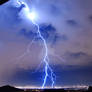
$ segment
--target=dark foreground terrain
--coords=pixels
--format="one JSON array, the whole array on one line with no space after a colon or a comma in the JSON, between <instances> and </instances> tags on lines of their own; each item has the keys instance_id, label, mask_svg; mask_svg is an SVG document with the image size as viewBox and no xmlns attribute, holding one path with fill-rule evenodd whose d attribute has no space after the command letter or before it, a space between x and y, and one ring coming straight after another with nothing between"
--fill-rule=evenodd
<instances>
[{"instance_id":1,"label":"dark foreground terrain","mask_svg":"<svg viewBox=\"0 0 92 92\"><path fill-rule=\"evenodd\" d=\"M92 92L92 87L91 86L87 89L89 90L80 89L82 90L75 90L65 89L67 90L61 89L26 89L26 90L15 88L11 86L7 86L9 85L1 87L0 88L0 92Z\"/></svg>"},{"instance_id":2,"label":"dark foreground terrain","mask_svg":"<svg viewBox=\"0 0 92 92\"><path fill-rule=\"evenodd\" d=\"M9 1L10 0L0 0L0 5L1 5Z\"/></svg>"}]
</instances>

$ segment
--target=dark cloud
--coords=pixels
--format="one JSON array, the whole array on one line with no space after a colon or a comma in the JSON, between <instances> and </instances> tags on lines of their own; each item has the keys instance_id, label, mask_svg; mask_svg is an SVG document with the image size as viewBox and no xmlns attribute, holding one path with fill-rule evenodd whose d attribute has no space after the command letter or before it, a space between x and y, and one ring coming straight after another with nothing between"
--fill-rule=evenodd
<instances>
[{"instance_id":1,"label":"dark cloud","mask_svg":"<svg viewBox=\"0 0 92 92\"><path fill-rule=\"evenodd\" d=\"M37 33L31 32L33 31L27 31L25 28L23 29L19 32L19 36L22 35L27 38L30 39L34 39L32 38L37 37Z\"/></svg>"},{"instance_id":2,"label":"dark cloud","mask_svg":"<svg viewBox=\"0 0 92 92\"><path fill-rule=\"evenodd\" d=\"M77 52L78 51L74 52L68 52L66 53L64 58L66 59L67 62L68 60L67 65L72 65L77 66L75 65L80 66L92 66L92 56L87 53L81 51ZM72 48L71 49L72 51Z\"/></svg>"},{"instance_id":3,"label":"dark cloud","mask_svg":"<svg viewBox=\"0 0 92 92\"><path fill-rule=\"evenodd\" d=\"M59 36L56 32L56 28L51 25L52 24L46 25L42 24L41 26L40 24L40 31L42 35L47 41L47 42L51 42L52 43L53 42L54 43L58 40Z\"/></svg>"},{"instance_id":4,"label":"dark cloud","mask_svg":"<svg viewBox=\"0 0 92 92\"><path fill-rule=\"evenodd\" d=\"M57 33L55 27L53 27L50 23L49 25L45 24L41 24L40 26L40 30L41 34L46 40L48 42L55 44L56 41L60 39L65 41L66 39L67 41L67 37L65 35L61 35L61 36ZM36 31L30 30L29 32L28 30L24 28L24 30L23 28L20 32L19 30L19 35L23 35L25 37L29 39L34 39L32 38L36 37L35 41L36 39L37 41L41 39L39 38L37 32L36 34L37 30L36 28Z\"/></svg>"},{"instance_id":5,"label":"dark cloud","mask_svg":"<svg viewBox=\"0 0 92 92\"><path fill-rule=\"evenodd\" d=\"M67 20L66 23L71 26L77 26L78 24L76 20L70 19L71 20Z\"/></svg>"},{"instance_id":6,"label":"dark cloud","mask_svg":"<svg viewBox=\"0 0 92 92\"><path fill-rule=\"evenodd\" d=\"M78 58L87 56L87 54L83 52L78 52L74 53L70 53L70 55L69 53L70 57L74 58Z\"/></svg>"},{"instance_id":7,"label":"dark cloud","mask_svg":"<svg viewBox=\"0 0 92 92\"><path fill-rule=\"evenodd\" d=\"M48 31L52 32L55 32L56 30L56 28L50 24L49 25L47 24L41 24L40 27L40 31L44 33L45 32L50 32Z\"/></svg>"},{"instance_id":8,"label":"dark cloud","mask_svg":"<svg viewBox=\"0 0 92 92\"><path fill-rule=\"evenodd\" d=\"M46 39L48 39L52 33L54 35L56 31L56 30L51 24L47 25L46 24L42 24L41 26L40 24L40 31L42 36Z\"/></svg>"},{"instance_id":9,"label":"dark cloud","mask_svg":"<svg viewBox=\"0 0 92 92\"><path fill-rule=\"evenodd\" d=\"M56 34L53 39L52 44L53 45L60 41L60 42L64 42L68 40L69 40L67 36L65 34L59 35L61 34Z\"/></svg>"},{"instance_id":10,"label":"dark cloud","mask_svg":"<svg viewBox=\"0 0 92 92\"><path fill-rule=\"evenodd\" d=\"M88 18L91 23L92 23L92 16L91 14Z\"/></svg>"},{"instance_id":11,"label":"dark cloud","mask_svg":"<svg viewBox=\"0 0 92 92\"><path fill-rule=\"evenodd\" d=\"M13 12L16 12L17 15L24 7L25 9L25 5L23 4L22 3L20 7L16 7L11 5L10 7L9 5L9 9Z\"/></svg>"}]
</instances>

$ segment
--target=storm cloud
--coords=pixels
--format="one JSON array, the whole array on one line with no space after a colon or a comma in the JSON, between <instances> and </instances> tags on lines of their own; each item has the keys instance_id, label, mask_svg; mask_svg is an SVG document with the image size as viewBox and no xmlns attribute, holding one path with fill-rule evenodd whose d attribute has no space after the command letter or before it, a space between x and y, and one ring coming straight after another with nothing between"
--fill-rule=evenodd
<instances>
[{"instance_id":1,"label":"storm cloud","mask_svg":"<svg viewBox=\"0 0 92 92\"><path fill-rule=\"evenodd\" d=\"M81 67L83 71L88 69L88 71L86 71L87 75L84 79L86 80L87 84L89 83L89 80L92 76L92 75L90 75L92 68L88 68L92 66L92 12L92 1L90 0L46 0L44 3L44 0L30 0L32 1L26 0L27 1L23 0L24 1L29 5L30 9L35 7L36 12L37 10L38 17L37 22L40 26L40 30L44 38L46 39L49 51L50 64L54 70L56 69L55 73L59 76L59 77L58 81L61 77L61 81L56 85L62 85L62 79L63 81L62 77L61 73L62 73L66 76L70 74L71 74L72 77L74 72L75 72L77 77L78 72L80 73L82 72ZM31 23L33 22L29 20L23 15L22 14L22 9L26 6L16 6L16 0L10 0L10 1L1 6L0 7L0 85L2 85L13 82L12 84L17 85L16 81L11 81L15 79L18 81L22 76L26 77L23 79L28 79L28 81L32 80L35 81L35 79L29 79L28 75L29 76L34 76L31 73L35 71L35 70L38 66L42 60L44 55L44 51L43 47L42 42L39 37L35 39L31 46L30 45L30 50L31 51L26 54L25 53L27 50L28 44L33 41L34 37L37 36L36 30L37 28ZM82 79L82 75L80 75L78 81ZM71 69L73 72L69 71L66 71L66 69ZM21 84L21 81L24 81L20 80L18 84L22 85ZM20 59L21 55L24 55L24 57ZM44 65L45 64L41 64L41 69ZM69 67L67 66L72 66L72 69ZM26 81L24 85L28 84L27 83ZM41 77L43 77L38 74L37 75ZM39 73L42 74L42 71ZM66 77L67 81L69 81L68 79L67 79ZM71 82L69 82L68 83L64 83L67 84ZM64 74L65 71L66 74ZM82 74L85 75L85 73ZM63 69L61 68L64 67ZM76 80L75 76L74 77Z\"/></svg>"}]
</instances>

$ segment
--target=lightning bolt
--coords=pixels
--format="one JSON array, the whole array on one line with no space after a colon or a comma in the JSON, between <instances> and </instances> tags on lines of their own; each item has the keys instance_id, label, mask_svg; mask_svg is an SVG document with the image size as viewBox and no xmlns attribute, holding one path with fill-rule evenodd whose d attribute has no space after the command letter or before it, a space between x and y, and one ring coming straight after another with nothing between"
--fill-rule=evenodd
<instances>
[{"instance_id":1,"label":"lightning bolt","mask_svg":"<svg viewBox=\"0 0 92 92\"><path fill-rule=\"evenodd\" d=\"M52 89L54 86L54 82L55 84L54 80L55 74L54 74L52 69L49 64L49 58L48 53L48 49L46 41L42 35L41 34L40 30L39 25L32 20L32 23L37 27L37 31L38 35L41 39L43 42L44 47L45 51L45 55L44 56L43 61L45 64L45 69L44 67L45 71L44 82L43 81L42 88L44 88L48 77L50 77L52 82ZM50 76L48 72L48 71L50 71Z\"/></svg>"},{"instance_id":2,"label":"lightning bolt","mask_svg":"<svg viewBox=\"0 0 92 92\"><path fill-rule=\"evenodd\" d=\"M42 41L44 47L45 53L44 51L44 56L42 62L43 63L45 64L44 69L44 75L45 73L42 85L42 88L45 88L46 82L47 84L47 79L50 78L51 80L51 87L53 88L55 83L55 79L56 77L53 71L53 70L49 64L50 61L49 58L48 52L49 50L45 39L42 35L40 29L39 24L38 24L31 18L32 23L37 27L37 32L38 36ZM31 14L28 7L26 3L25 2L21 2L17 0L17 2L19 5L24 4L25 5L24 9L25 8L27 12ZM30 49L29 49L31 45L31 42L28 46L27 51L17 59L20 59L25 56L29 51L30 53ZM30 16L28 15L30 18L31 16L30 14Z\"/></svg>"}]
</instances>

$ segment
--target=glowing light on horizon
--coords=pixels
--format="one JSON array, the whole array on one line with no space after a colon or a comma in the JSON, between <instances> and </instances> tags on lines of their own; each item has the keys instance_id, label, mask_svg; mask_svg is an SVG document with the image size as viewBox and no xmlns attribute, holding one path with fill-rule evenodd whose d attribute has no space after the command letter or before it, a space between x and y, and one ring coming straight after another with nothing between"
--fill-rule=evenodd
<instances>
[{"instance_id":1,"label":"glowing light on horizon","mask_svg":"<svg viewBox=\"0 0 92 92\"><path fill-rule=\"evenodd\" d=\"M70 86L68 85L66 86L55 86L54 89L68 89L66 88L70 89L68 88L73 89L88 89L88 86L86 85L74 85ZM25 89L42 89L42 87L36 86L16 86L16 88ZM46 86L48 87L43 87L46 89L51 89L53 87Z\"/></svg>"}]
</instances>

